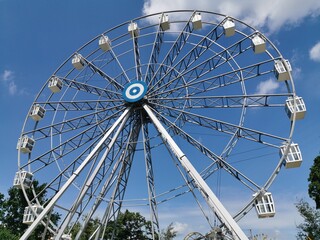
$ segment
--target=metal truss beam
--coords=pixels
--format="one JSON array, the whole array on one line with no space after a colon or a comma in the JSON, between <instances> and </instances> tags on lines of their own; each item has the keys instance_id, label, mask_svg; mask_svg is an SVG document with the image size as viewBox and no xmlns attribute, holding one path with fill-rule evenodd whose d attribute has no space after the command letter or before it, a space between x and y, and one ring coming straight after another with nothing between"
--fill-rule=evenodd
<instances>
[{"instance_id":1,"label":"metal truss beam","mask_svg":"<svg viewBox=\"0 0 320 240\"><path fill-rule=\"evenodd\" d=\"M232 232L235 239L238 240L248 240L247 236L243 232L235 221L215 195L210 188L203 179L193 166L185 155L174 141L170 135L162 125L149 107L144 103L143 107L151 119L153 123L157 129L164 142L166 142L170 147L173 153L179 161L190 177L193 179L196 186L199 191L208 205L211 209L222 221L226 228Z\"/></svg>"}]
</instances>

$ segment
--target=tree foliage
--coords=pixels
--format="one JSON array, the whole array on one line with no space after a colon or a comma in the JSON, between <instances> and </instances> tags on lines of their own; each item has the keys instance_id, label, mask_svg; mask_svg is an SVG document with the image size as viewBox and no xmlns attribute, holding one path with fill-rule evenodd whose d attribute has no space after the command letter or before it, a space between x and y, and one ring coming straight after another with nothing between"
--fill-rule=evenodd
<instances>
[{"instance_id":1,"label":"tree foliage","mask_svg":"<svg viewBox=\"0 0 320 240\"><path fill-rule=\"evenodd\" d=\"M320 207L320 156L317 156L314 160L313 166L310 168L310 172L308 180L309 182L308 192L310 197L311 198L315 201L316 205L316 208L319 209Z\"/></svg>"},{"instance_id":2,"label":"tree foliage","mask_svg":"<svg viewBox=\"0 0 320 240\"><path fill-rule=\"evenodd\" d=\"M167 228L161 231L161 234L160 239L163 240L170 240L174 239L177 235L177 231L174 230L173 223L171 223Z\"/></svg>"},{"instance_id":3,"label":"tree foliage","mask_svg":"<svg viewBox=\"0 0 320 240\"><path fill-rule=\"evenodd\" d=\"M130 239L137 240L135 239L144 240L152 240L152 227L151 222L146 220L143 216L138 213L130 212L127 210L123 213L120 212L118 218L116 222L111 221L108 225L106 229L106 233L104 239L111 239L117 240ZM114 233L114 239L112 237Z\"/></svg>"},{"instance_id":4,"label":"tree foliage","mask_svg":"<svg viewBox=\"0 0 320 240\"><path fill-rule=\"evenodd\" d=\"M21 236L28 227L29 226L23 223L23 219L24 211L28 204L23 194L22 190L12 187L8 191L8 197L5 199L3 194L0 195L0 232L4 234L10 233L16 236ZM41 191L45 188L45 184L39 185L38 181L33 182L34 191L41 194L38 195L38 200L42 205L46 200L46 191ZM44 226L39 226L28 239L31 240L36 239L40 239L44 231ZM57 223L59 219L59 216L56 212L51 215L51 221ZM31 197L32 195L31 189L27 189L27 195ZM46 240L50 236L50 232L47 232ZM1 231L1 228L7 231ZM1 239L8 239L6 238L0 238ZM10 239L10 237L7 238Z\"/></svg>"},{"instance_id":5,"label":"tree foliage","mask_svg":"<svg viewBox=\"0 0 320 240\"><path fill-rule=\"evenodd\" d=\"M303 240L308 239L314 240L319 239L320 239L320 210L316 209L312 207L306 202L302 200L300 200L296 205L297 208L301 216L304 218L304 222L297 227L298 229L297 239Z\"/></svg>"}]
</instances>

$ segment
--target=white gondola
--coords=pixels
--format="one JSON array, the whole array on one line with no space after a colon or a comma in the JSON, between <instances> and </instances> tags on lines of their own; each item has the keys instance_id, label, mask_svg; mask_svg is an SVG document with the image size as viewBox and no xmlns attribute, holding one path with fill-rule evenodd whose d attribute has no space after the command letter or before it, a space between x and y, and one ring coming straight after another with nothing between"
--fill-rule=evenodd
<instances>
[{"instance_id":1,"label":"white gondola","mask_svg":"<svg viewBox=\"0 0 320 240\"><path fill-rule=\"evenodd\" d=\"M61 240L72 240L72 235L70 234L64 234L61 236Z\"/></svg>"},{"instance_id":2,"label":"white gondola","mask_svg":"<svg viewBox=\"0 0 320 240\"><path fill-rule=\"evenodd\" d=\"M49 81L48 84L48 88L54 93L60 92L62 88L62 84L63 85L61 80L57 77L56 76L52 76Z\"/></svg>"},{"instance_id":3,"label":"white gondola","mask_svg":"<svg viewBox=\"0 0 320 240\"><path fill-rule=\"evenodd\" d=\"M274 67L275 71L275 74L278 81L282 81L289 80L290 78L290 73L292 70L291 66L288 60L283 60L285 61L280 60L276 60L275 63Z\"/></svg>"},{"instance_id":4,"label":"white gondola","mask_svg":"<svg viewBox=\"0 0 320 240\"><path fill-rule=\"evenodd\" d=\"M229 18L227 18L224 22L222 26L223 26L225 36L229 37L234 35L235 33L235 24L233 20Z\"/></svg>"},{"instance_id":5,"label":"white gondola","mask_svg":"<svg viewBox=\"0 0 320 240\"><path fill-rule=\"evenodd\" d=\"M29 206L25 208L23 218L23 223L29 225L31 225L34 221L37 215L38 215L43 211L43 207L39 205L34 205L30 207Z\"/></svg>"},{"instance_id":6,"label":"white gondola","mask_svg":"<svg viewBox=\"0 0 320 240\"><path fill-rule=\"evenodd\" d=\"M202 21L201 14L199 13L195 13L193 17L192 18L192 23L194 30L198 30L202 28Z\"/></svg>"},{"instance_id":7,"label":"white gondola","mask_svg":"<svg viewBox=\"0 0 320 240\"><path fill-rule=\"evenodd\" d=\"M296 168L301 166L302 160L302 155L299 147L298 144L292 143L291 143L289 147L288 152L284 160L284 164L286 168ZM284 145L280 147L280 157L282 157L284 155L287 148L287 145Z\"/></svg>"},{"instance_id":8,"label":"white gondola","mask_svg":"<svg viewBox=\"0 0 320 240\"><path fill-rule=\"evenodd\" d=\"M257 214L259 218L264 218L273 217L275 214L275 207L271 192L266 192L263 194L259 194L259 196L255 199L255 203L254 204ZM254 197L256 196L255 194Z\"/></svg>"},{"instance_id":9,"label":"white gondola","mask_svg":"<svg viewBox=\"0 0 320 240\"><path fill-rule=\"evenodd\" d=\"M85 66L84 61L81 55L79 54L75 54L73 58L72 59L72 63L74 67L78 70L81 70L84 66L84 64Z\"/></svg>"},{"instance_id":10,"label":"white gondola","mask_svg":"<svg viewBox=\"0 0 320 240\"><path fill-rule=\"evenodd\" d=\"M32 183L33 175L32 173L24 170L19 170L21 171L16 172L14 179L13 187L21 189L22 187L22 185L25 189L29 189L30 188Z\"/></svg>"},{"instance_id":11,"label":"white gondola","mask_svg":"<svg viewBox=\"0 0 320 240\"><path fill-rule=\"evenodd\" d=\"M255 34L253 38L252 39L252 44L254 52L254 53L259 54L257 53L262 53L266 51L266 42L263 37L259 34Z\"/></svg>"},{"instance_id":12,"label":"white gondola","mask_svg":"<svg viewBox=\"0 0 320 240\"><path fill-rule=\"evenodd\" d=\"M23 136L23 137L18 139L17 148L17 150L19 150L23 153L29 153L31 152L33 148L35 143L34 139L31 138L27 136Z\"/></svg>"},{"instance_id":13,"label":"white gondola","mask_svg":"<svg viewBox=\"0 0 320 240\"><path fill-rule=\"evenodd\" d=\"M128 32L129 32L131 37L138 37L139 35L139 29L137 23L133 22L131 22L128 26Z\"/></svg>"},{"instance_id":14,"label":"white gondola","mask_svg":"<svg viewBox=\"0 0 320 240\"><path fill-rule=\"evenodd\" d=\"M104 51L109 51L111 48L111 41L108 36L102 35L99 40L99 47Z\"/></svg>"},{"instance_id":15,"label":"white gondola","mask_svg":"<svg viewBox=\"0 0 320 240\"><path fill-rule=\"evenodd\" d=\"M38 104L35 104L31 110L31 111L29 115L32 119L36 121L40 121L44 116L46 111L43 107Z\"/></svg>"},{"instance_id":16,"label":"white gondola","mask_svg":"<svg viewBox=\"0 0 320 240\"><path fill-rule=\"evenodd\" d=\"M306 106L302 98L297 96L293 98L291 97L289 97L286 101L285 110L288 116L291 121L296 120L303 119L305 116L306 110Z\"/></svg>"},{"instance_id":17,"label":"white gondola","mask_svg":"<svg viewBox=\"0 0 320 240\"><path fill-rule=\"evenodd\" d=\"M165 31L170 29L170 24L168 15L164 15L164 13L160 18L160 25L162 30Z\"/></svg>"}]
</instances>

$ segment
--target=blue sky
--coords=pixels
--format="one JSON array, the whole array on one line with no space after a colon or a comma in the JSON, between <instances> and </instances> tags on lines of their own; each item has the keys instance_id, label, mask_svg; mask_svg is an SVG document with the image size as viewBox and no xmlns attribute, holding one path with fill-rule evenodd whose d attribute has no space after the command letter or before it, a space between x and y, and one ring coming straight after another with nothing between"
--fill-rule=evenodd
<instances>
[{"instance_id":1,"label":"blue sky","mask_svg":"<svg viewBox=\"0 0 320 240\"><path fill-rule=\"evenodd\" d=\"M2 136L0 149L2 153L0 175L0 191L4 193L12 184L14 174L17 168L17 160L16 143L29 108L40 89L56 68L78 48L91 39L106 30L123 22L142 15L161 11L177 9L203 9L228 14L243 20L261 30L273 41L284 56L290 60L293 70L297 94L303 97L307 106L307 114L305 120L297 122L294 139L300 146L304 161L301 167L280 175L274 184L274 195L277 195L277 216L273 219L269 219L253 223L257 232L261 231L285 239L293 239L296 233L295 226L301 220L295 211L294 204L299 198L307 198L307 180L310 166L320 150L320 126L319 117L320 101L319 96L320 84L319 80L320 72L320 2L316 0L307 0L302 5L300 0L259 1L245 0L239 5L236 0L214 1L197 0L199 1L143 0L131 1L127 0L107 1L98 0L94 1L76 0L61 1L44 0L0 0L0 28L2 32L0 36L0 82L1 130ZM181 220L175 224L183 230L192 223ZM252 218L248 218L244 228L248 227ZM290 223L287 219L293 219Z\"/></svg>"}]
</instances>

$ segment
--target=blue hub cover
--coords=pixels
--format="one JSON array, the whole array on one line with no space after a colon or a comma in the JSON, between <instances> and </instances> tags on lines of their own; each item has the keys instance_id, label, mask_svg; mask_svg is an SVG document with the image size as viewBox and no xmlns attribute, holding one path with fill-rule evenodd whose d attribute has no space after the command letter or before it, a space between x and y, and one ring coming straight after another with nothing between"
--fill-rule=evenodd
<instances>
[{"instance_id":1,"label":"blue hub cover","mask_svg":"<svg viewBox=\"0 0 320 240\"><path fill-rule=\"evenodd\" d=\"M136 102L142 99L145 95L147 91L147 86L145 82L141 81L134 81L126 85L123 91L122 95L125 101L131 103Z\"/></svg>"}]
</instances>

